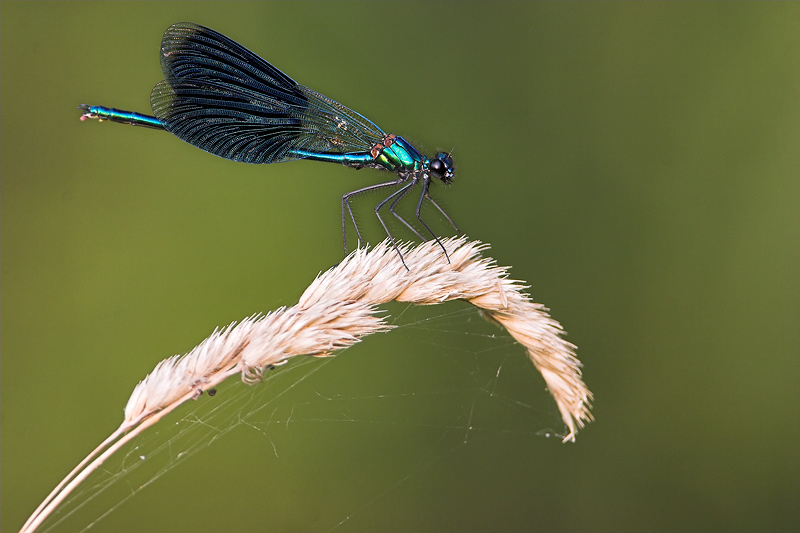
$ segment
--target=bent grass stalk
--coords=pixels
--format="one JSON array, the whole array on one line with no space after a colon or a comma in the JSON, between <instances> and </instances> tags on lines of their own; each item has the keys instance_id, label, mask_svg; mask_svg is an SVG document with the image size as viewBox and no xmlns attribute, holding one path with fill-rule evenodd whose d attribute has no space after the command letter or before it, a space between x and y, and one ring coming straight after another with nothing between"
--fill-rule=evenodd
<instances>
[{"instance_id":1,"label":"bent grass stalk","mask_svg":"<svg viewBox=\"0 0 800 533\"><path fill-rule=\"evenodd\" d=\"M123 445L177 407L237 373L247 383L259 382L264 371L297 355L328 356L355 343L368 334L388 331L393 327L377 316L378 305L392 301L429 305L460 299L475 305L508 330L512 337L525 347L530 359L542 375L569 432L562 440L574 442L577 431L593 418L589 410L592 395L582 380L581 365L574 352L576 347L562 338L563 328L547 314L545 306L530 301L521 282L508 279L508 268L497 266L492 258L480 256L487 245L461 237L441 240L450 260L435 240L415 246L401 245L401 252L412 269L408 271L390 243L384 242L371 249L359 249L313 281L295 306L280 308L265 315L256 315L217 330L190 352L164 359L135 388L127 404L123 423L67 476L36 509L20 531L27 533L36 530L73 490Z\"/></svg>"}]
</instances>

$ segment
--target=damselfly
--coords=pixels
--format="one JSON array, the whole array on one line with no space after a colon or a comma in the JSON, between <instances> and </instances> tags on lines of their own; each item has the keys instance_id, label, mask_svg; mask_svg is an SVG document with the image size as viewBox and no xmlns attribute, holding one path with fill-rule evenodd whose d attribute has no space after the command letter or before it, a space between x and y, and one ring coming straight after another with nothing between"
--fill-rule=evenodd
<instances>
[{"instance_id":1,"label":"damselfly","mask_svg":"<svg viewBox=\"0 0 800 533\"><path fill-rule=\"evenodd\" d=\"M364 243L350 205L351 198L361 193L388 188L396 189L375 207L375 214L398 254L399 250L379 210L388 205L389 212L421 239L425 239L416 228L395 211L398 204L415 186L422 183L415 214L422 227L442 246L439 240L421 216L422 203L427 199L458 232L457 226L429 194L433 177L448 185L455 175L451 154L442 152L430 159L420 153L402 137L386 133L362 115L294 81L265 60L218 32L193 23L177 23L167 29L161 42L161 65L165 79L156 85L151 93L152 116L100 106L81 105L81 120L92 118L164 130L205 151L233 161L264 164L306 159L338 163L353 168L371 168L392 171L398 176L392 180L372 185L344 194L341 199L343 248L347 255L346 213L355 227L359 247Z\"/></svg>"}]
</instances>

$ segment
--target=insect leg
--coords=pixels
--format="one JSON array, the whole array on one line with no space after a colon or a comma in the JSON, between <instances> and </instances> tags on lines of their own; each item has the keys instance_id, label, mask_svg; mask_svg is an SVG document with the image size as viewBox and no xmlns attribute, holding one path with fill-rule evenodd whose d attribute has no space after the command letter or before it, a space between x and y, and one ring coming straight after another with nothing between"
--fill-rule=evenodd
<instances>
[{"instance_id":1,"label":"insect leg","mask_svg":"<svg viewBox=\"0 0 800 533\"><path fill-rule=\"evenodd\" d=\"M359 247L363 245L364 243L356 222L349 202L350 198L358 194L387 187L396 186L406 181L402 178L399 179L369 186L347 193L342 196L342 220L343 244L345 255L347 255L346 234L346 222L345 211L347 211L354 226L357 234Z\"/></svg>"},{"instance_id":2,"label":"insect leg","mask_svg":"<svg viewBox=\"0 0 800 533\"><path fill-rule=\"evenodd\" d=\"M435 202L430 198L428 190L430 185L430 177L426 175L423 179L423 183L422 192L419 198L416 210L416 217L439 245L442 249L449 264L449 256L445 248L439 239L425 222L421 219L421 210L422 204L425 198L431 201L439 210L443 212ZM450 221L449 217L445 213L445 217Z\"/></svg>"}]
</instances>

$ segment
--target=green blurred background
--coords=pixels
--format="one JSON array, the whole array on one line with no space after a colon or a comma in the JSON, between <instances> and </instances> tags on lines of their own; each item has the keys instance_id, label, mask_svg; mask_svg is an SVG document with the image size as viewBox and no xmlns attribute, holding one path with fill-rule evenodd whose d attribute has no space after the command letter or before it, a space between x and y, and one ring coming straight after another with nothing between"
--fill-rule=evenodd
<instances>
[{"instance_id":1,"label":"green blurred background","mask_svg":"<svg viewBox=\"0 0 800 533\"><path fill-rule=\"evenodd\" d=\"M548 427L561 431L553 405L520 349L501 339L483 347L486 324L455 306L429 311L456 314L446 327L408 327L367 341L327 362L309 361L262 385L271 409L205 447L122 505L117 505L137 484L123 477L121 494L99 496L54 531L78 530L116 506L94 529L108 531L800 531L800 81L800 3L453 3L3 2L0 8L2 227L2 531L14 531L64 474L119 424L131 388L164 356L187 351L219 325L294 302L314 276L340 259L339 196L384 176L311 162L252 167L212 157L162 132L78 120L80 102L149 112L149 90L161 77L157 51L162 33L171 22L192 21L215 28L255 51L298 80L431 151L453 148L458 172L452 188L433 192L469 237L492 243L491 251L569 331L596 399L593 422L571 446L543 436ZM367 213L361 217L373 243L380 237ZM304 379L288 389L278 377Z\"/></svg>"}]
</instances>

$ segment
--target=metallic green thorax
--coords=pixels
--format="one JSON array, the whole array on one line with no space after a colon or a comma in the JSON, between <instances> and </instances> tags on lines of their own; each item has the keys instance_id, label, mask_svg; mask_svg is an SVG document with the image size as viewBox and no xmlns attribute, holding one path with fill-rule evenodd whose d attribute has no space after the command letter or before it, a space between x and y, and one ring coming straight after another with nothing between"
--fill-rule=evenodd
<instances>
[{"instance_id":1,"label":"metallic green thorax","mask_svg":"<svg viewBox=\"0 0 800 533\"><path fill-rule=\"evenodd\" d=\"M421 169L428 163L428 159L422 155L412 146L401 137L392 135L388 135L382 144L373 149L375 164L388 170L396 172L409 171L417 171ZM380 149L379 153L376 152Z\"/></svg>"}]
</instances>

